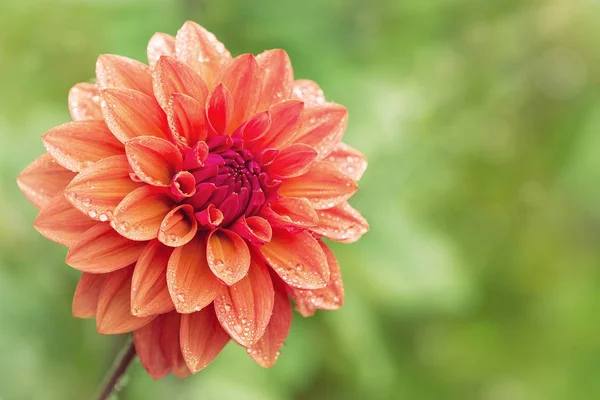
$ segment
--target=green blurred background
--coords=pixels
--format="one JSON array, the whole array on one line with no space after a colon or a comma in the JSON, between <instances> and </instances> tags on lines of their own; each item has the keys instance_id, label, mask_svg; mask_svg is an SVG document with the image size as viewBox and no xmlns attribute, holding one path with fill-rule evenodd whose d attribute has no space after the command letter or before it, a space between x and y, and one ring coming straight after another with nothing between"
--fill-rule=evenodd
<instances>
[{"instance_id":1,"label":"green blurred background","mask_svg":"<svg viewBox=\"0 0 600 400\"><path fill-rule=\"evenodd\" d=\"M321 312L308 320L296 315L280 361L269 371L256 366L242 349L232 344L203 372L179 382L174 376L153 382L137 362L130 371L121 399L459 399L510 400L600 399L600 89L600 2L591 0L243 0L231 1L109 0L22 0L0 2L0 399L70 400L91 398L124 339L96 334L94 321L73 319L70 304L78 273L64 264L65 249L42 238L31 226L36 213L16 188L15 175L43 151L39 135L69 119L66 99L70 85L93 77L96 56L110 52L144 60L147 41L156 30L173 34L186 19L195 20L213 32L236 54L280 47L289 51L297 78L309 78L319 82L329 99L348 106L350 118L345 141L365 152L371 164L352 203L368 218L372 231L357 244L333 246L342 264L347 304L338 312Z\"/></svg>"}]
</instances>

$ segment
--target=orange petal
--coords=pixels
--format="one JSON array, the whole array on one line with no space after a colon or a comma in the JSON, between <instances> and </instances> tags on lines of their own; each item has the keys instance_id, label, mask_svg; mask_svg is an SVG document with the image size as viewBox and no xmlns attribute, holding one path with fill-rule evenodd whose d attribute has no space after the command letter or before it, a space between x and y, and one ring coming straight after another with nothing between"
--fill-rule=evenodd
<instances>
[{"instance_id":1,"label":"orange petal","mask_svg":"<svg viewBox=\"0 0 600 400\"><path fill-rule=\"evenodd\" d=\"M231 93L234 105L232 118L227 130L228 135L232 132L246 120L255 113L260 99L261 86L260 69L256 60L252 54L245 54L234 58L220 74L220 82L224 84Z\"/></svg>"},{"instance_id":2,"label":"orange petal","mask_svg":"<svg viewBox=\"0 0 600 400\"><path fill-rule=\"evenodd\" d=\"M259 113L258 113L253 116L239 127L233 134L234 137L241 137L247 142L259 139L268 132L271 124L271 118L268 111L264 111Z\"/></svg>"},{"instance_id":3,"label":"orange petal","mask_svg":"<svg viewBox=\"0 0 600 400\"><path fill-rule=\"evenodd\" d=\"M100 291L96 317L97 331L102 334L119 334L134 331L142 327L151 321L155 316L145 317L141 318L133 316L130 311L131 298L130 300L131 288L132 268L124 268L106 276L105 280Z\"/></svg>"},{"instance_id":4,"label":"orange petal","mask_svg":"<svg viewBox=\"0 0 600 400\"><path fill-rule=\"evenodd\" d=\"M60 193L50 200L50 201L41 211L34 223L34 227L45 237L55 242L68 247L71 246L79 240L82 234L90 228L98 223L98 222L88 217L72 206L62 193Z\"/></svg>"},{"instance_id":5,"label":"orange petal","mask_svg":"<svg viewBox=\"0 0 600 400\"><path fill-rule=\"evenodd\" d=\"M269 167L269 173L272 173L284 178L290 178L300 176L308 171L312 163L317 158L317 152L311 146L296 143L285 147L279 152L278 156Z\"/></svg>"},{"instance_id":6,"label":"orange petal","mask_svg":"<svg viewBox=\"0 0 600 400\"><path fill-rule=\"evenodd\" d=\"M169 291L179 313L189 313L201 310L212 302L223 286L210 270L206 258L206 245L205 238L201 235L197 235L194 239L184 246L175 248L169 261L167 272L167 280Z\"/></svg>"},{"instance_id":7,"label":"orange petal","mask_svg":"<svg viewBox=\"0 0 600 400\"><path fill-rule=\"evenodd\" d=\"M183 204L174 208L166 215L161 224L158 236L159 240L166 245L172 247L179 247L184 245L191 241L196 234L198 226L198 222L195 217L194 213L194 209L191 205Z\"/></svg>"},{"instance_id":8,"label":"orange petal","mask_svg":"<svg viewBox=\"0 0 600 400\"><path fill-rule=\"evenodd\" d=\"M207 102L208 89L205 83L199 75L192 69L183 63L172 57L162 56L154 68L153 73L153 80L155 96L158 102L165 111L168 110L169 103L171 96L175 93L179 93L187 95L191 97L203 105Z\"/></svg>"},{"instance_id":9,"label":"orange petal","mask_svg":"<svg viewBox=\"0 0 600 400\"><path fill-rule=\"evenodd\" d=\"M174 309L174 305L170 297L167 285L166 276L167 264L173 250L156 241L151 241L146 246L140 255L135 266L132 279L131 309L132 314L139 317L157 314L162 314L170 311Z\"/></svg>"},{"instance_id":10,"label":"orange petal","mask_svg":"<svg viewBox=\"0 0 600 400\"><path fill-rule=\"evenodd\" d=\"M326 210L316 211L319 218L319 224L311 229L315 232L332 240L347 243L352 243L357 241L364 234L369 231L369 226L367 222L357 210L350 206L346 201L336 206Z\"/></svg>"},{"instance_id":11,"label":"orange petal","mask_svg":"<svg viewBox=\"0 0 600 400\"><path fill-rule=\"evenodd\" d=\"M230 229L238 234L238 235L247 240L254 246L260 246L271 240L272 234L272 229L270 223L265 219L258 216L246 217L243 215L238 218L236 222L231 225Z\"/></svg>"},{"instance_id":12,"label":"orange petal","mask_svg":"<svg viewBox=\"0 0 600 400\"><path fill-rule=\"evenodd\" d=\"M292 320L292 311L290 301L287 296L285 288L280 281L273 281L274 289L274 301L273 312L268 325L264 334L256 344L246 350L256 363L263 367L268 368L272 367L275 363L280 353L280 350L289 332Z\"/></svg>"},{"instance_id":13,"label":"orange petal","mask_svg":"<svg viewBox=\"0 0 600 400\"><path fill-rule=\"evenodd\" d=\"M171 367L170 363L165 356L161 346L161 340L163 333L163 329L174 329L174 327L168 326L163 326L163 316L161 315L149 323L133 332L133 340L137 355L143 367L153 379L159 379L167 375L171 371ZM179 331L179 325L175 328Z\"/></svg>"},{"instance_id":14,"label":"orange petal","mask_svg":"<svg viewBox=\"0 0 600 400\"><path fill-rule=\"evenodd\" d=\"M98 87L96 84L86 83L78 83L69 90L68 102L71 115L74 121L87 120L102 120L103 118L100 105L100 96Z\"/></svg>"},{"instance_id":15,"label":"orange petal","mask_svg":"<svg viewBox=\"0 0 600 400\"><path fill-rule=\"evenodd\" d=\"M296 310L306 317L313 315L316 309L331 310L339 309L343 305L344 299L344 291L340 269L336 258L332 251L323 242L318 241L327 258L330 274L330 279L326 288L312 290L292 289L292 296L296 304Z\"/></svg>"},{"instance_id":16,"label":"orange petal","mask_svg":"<svg viewBox=\"0 0 600 400\"><path fill-rule=\"evenodd\" d=\"M150 40L147 47L147 56L149 64L151 68L156 64L161 56L166 56L175 57L175 39L173 36L163 33L155 33Z\"/></svg>"},{"instance_id":17,"label":"orange petal","mask_svg":"<svg viewBox=\"0 0 600 400\"><path fill-rule=\"evenodd\" d=\"M40 209L46 205L57 194L63 191L75 176L74 172L68 170L61 166L54 160L50 154L45 153L25 168L20 174L17 179L17 184L26 197L36 208Z\"/></svg>"},{"instance_id":18,"label":"orange petal","mask_svg":"<svg viewBox=\"0 0 600 400\"><path fill-rule=\"evenodd\" d=\"M222 328L217 318L213 307L209 306L202 309L201 311L190 314L185 314L181 316L180 338L182 353L187 365L192 373L196 373L209 365L212 361L222 350L229 340L229 336Z\"/></svg>"},{"instance_id":19,"label":"orange petal","mask_svg":"<svg viewBox=\"0 0 600 400\"><path fill-rule=\"evenodd\" d=\"M285 229L275 229L274 227L272 240L260 248L261 253L264 255L268 263L279 276L289 285L293 287L305 289L313 289L322 288L326 286L330 276L326 257L318 242L311 234L306 231L301 231L297 233L290 232Z\"/></svg>"},{"instance_id":20,"label":"orange petal","mask_svg":"<svg viewBox=\"0 0 600 400\"><path fill-rule=\"evenodd\" d=\"M129 175L129 165L125 155L119 155L106 158L96 163L92 166L84 170L76 176L65 190L65 195L70 202L78 209L92 218L103 222L111 219L113 211L125 196L143 184L132 181Z\"/></svg>"},{"instance_id":21,"label":"orange petal","mask_svg":"<svg viewBox=\"0 0 600 400\"><path fill-rule=\"evenodd\" d=\"M188 369L182 353L180 339L181 316L176 312L170 312L162 316L162 332L160 346L166 358L169 363L174 374L179 378L183 378L191 374L191 371Z\"/></svg>"},{"instance_id":22,"label":"orange petal","mask_svg":"<svg viewBox=\"0 0 600 400\"><path fill-rule=\"evenodd\" d=\"M304 102L307 107L313 107L325 104L325 97L320 87L314 81L308 80L296 80L293 85L292 96L293 97Z\"/></svg>"},{"instance_id":23,"label":"orange petal","mask_svg":"<svg viewBox=\"0 0 600 400\"><path fill-rule=\"evenodd\" d=\"M57 162L66 168L78 172L100 160L115 155L123 154L124 150L123 145L116 139L103 121L89 120L91 121L79 121L71 122L61 125L50 130L42 136L42 140L47 150Z\"/></svg>"},{"instance_id":24,"label":"orange petal","mask_svg":"<svg viewBox=\"0 0 600 400\"><path fill-rule=\"evenodd\" d=\"M252 346L262 337L269 322L273 309L273 285L268 271L262 260L253 256L251 265L247 275L238 282L222 291L214 300L214 305L217 316L222 326L232 338L244 347Z\"/></svg>"},{"instance_id":25,"label":"orange petal","mask_svg":"<svg viewBox=\"0 0 600 400\"><path fill-rule=\"evenodd\" d=\"M213 273L220 279L228 285L232 285L244 277L248 272L250 264L250 253L247 244L239 235L232 231L224 229L220 229L210 233L208 240L207 251L207 256L208 264Z\"/></svg>"},{"instance_id":26,"label":"orange petal","mask_svg":"<svg viewBox=\"0 0 600 400\"><path fill-rule=\"evenodd\" d=\"M145 246L145 243L131 241L121 236L116 232L107 224L97 224L82 234L80 238L69 250L66 257L66 263L74 268L84 272L97 273L106 273L121 269L131 264L136 262Z\"/></svg>"},{"instance_id":27,"label":"orange petal","mask_svg":"<svg viewBox=\"0 0 600 400\"><path fill-rule=\"evenodd\" d=\"M296 143L303 143L312 147L317 150L321 159L327 156L341 140L346 128L347 120L347 109L340 105L330 103L314 107L307 107L304 111L299 125L297 129L297 134L293 140Z\"/></svg>"},{"instance_id":28,"label":"orange petal","mask_svg":"<svg viewBox=\"0 0 600 400\"><path fill-rule=\"evenodd\" d=\"M180 144L184 146L192 147L200 141L204 141L207 136L207 124L204 106L191 97L180 93L176 93L171 96L169 108L167 112L168 122L172 132Z\"/></svg>"},{"instance_id":29,"label":"orange petal","mask_svg":"<svg viewBox=\"0 0 600 400\"><path fill-rule=\"evenodd\" d=\"M160 138L149 136L141 136L130 140L126 143L125 148L129 164L139 179L151 185L167 187L170 186L173 176L183 168L183 159L181 154L177 147L168 141Z\"/></svg>"},{"instance_id":30,"label":"orange petal","mask_svg":"<svg viewBox=\"0 0 600 400\"><path fill-rule=\"evenodd\" d=\"M294 83L292 66L289 57L285 51L280 49L268 50L258 55L256 59L260 67L260 71L262 80L262 92L259 103L258 110L265 110L273 104L286 100L290 97Z\"/></svg>"},{"instance_id":31,"label":"orange petal","mask_svg":"<svg viewBox=\"0 0 600 400\"><path fill-rule=\"evenodd\" d=\"M106 54L99 56L96 65L96 78L100 89L113 88L126 88L141 92L149 96L153 96L152 77L148 66L136 60L121 56L115 55Z\"/></svg>"},{"instance_id":32,"label":"orange petal","mask_svg":"<svg viewBox=\"0 0 600 400\"><path fill-rule=\"evenodd\" d=\"M306 198L316 210L320 210L330 208L348 199L356 192L358 188L355 181L340 172L331 164L324 162L315 162L307 173L301 176L284 181L278 193L284 196Z\"/></svg>"},{"instance_id":33,"label":"orange petal","mask_svg":"<svg viewBox=\"0 0 600 400\"><path fill-rule=\"evenodd\" d=\"M291 142L296 133L296 128L298 124L304 108L304 104L296 100L289 100L274 105L269 108L269 112L271 119L271 123L270 128L267 133L257 140L252 149L275 148L280 148L284 147Z\"/></svg>"},{"instance_id":34,"label":"orange petal","mask_svg":"<svg viewBox=\"0 0 600 400\"><path fill-rule=\"evenodd\" d=\"M319 223L319 218L308 200L300 198L281 197L274 201L270 202L270 207L265 207L262 212L269 222L275 226L282 227L286 227L293 226L302 228L313 227Z\"/></svg>"},{"instance_id":35,"label":"orange petal","mask_svg":"<svg viewBox=\"0 0 600 400\"><path fill-rule=\"evenodd\" d=\"M113 217L111 224L118 233L127 238L136 241L142 241L155 239L158 235L159 229L164 218L174 206L175 202L167 188L160 188L149 186L144 186L135 190L125 197L114 210Z\"/></svg>"},{"instance_id":36,"label":"orange petal","mask_svg":"<svg viewBox=\"0 0 600 400\"><path fill-rule=\"evenodd\" d=\"M231 55L226 49L224 45L216 39L216 37L201 26L188 20L177 33L176 38L176 52L177 58L193 68L199 74L209 87L212 86L213 81L217 73L225 64L231 60Z\"/></svg>"},{"instance_id":37,"label":"orange petal","mask_svg":"<svg viewBox=\"0 0 600 400\"><path fill-rule=\"evenodd\" d=\"M101 288L104 282L106 275L104 274L93 274L83 272L79 280L74 295L72 305L72 313L74 317L81 318L90 318L95 317Z\"/></svg>"},{"instance_id":38,"label":"orange petal","mask_svg":"<svg viewBox=\"0 0 600 400\"><path fill-rule=\"evenodd\" d=\"M213 90L209 96L207 103L206 114L212 133L218 135L224 135L233 117L233 99L231 94L227 87L226 87L220 82Z\"/></svg>"},{"instance_id":39,"label":"orange petal","mask_svg":"<svg viewBox=\"0 0 600 400\"><path fill-rule=\"evenodd\" d=\"M133 138L140 136L154 136L167 139L169 130L166 116L154 98L137 91L131 89L119 88L109 88L101 91L102 100L102 109L104 117L108 126L117 139L124 143Z\"/></svg>"},{"instance_id":40,"label":"orange petal","mask_svg":"<svg viewBox=\"0 0 600 400\"><path fill-rule=\"evenodd\" d=\"M360 180L367 167L367 163L366 159L362 153L344 143L340 142L335 147L331 153L327 156L326 160L337 167L342 172L356 181Z\"/></svg>"}]
</instances>

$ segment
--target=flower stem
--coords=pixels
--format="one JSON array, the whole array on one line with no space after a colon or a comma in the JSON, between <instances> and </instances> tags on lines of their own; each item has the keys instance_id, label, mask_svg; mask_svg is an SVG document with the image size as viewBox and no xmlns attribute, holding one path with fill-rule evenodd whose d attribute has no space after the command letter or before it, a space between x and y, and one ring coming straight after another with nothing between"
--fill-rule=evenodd
<instances>
[{"instance_id":1,"label":"flower stem","mask_svg":"<svg viewBox=\"0 0 600 400\"><path fill-rule=\"evenodd\" d=\"M125 347L116 358L112 371L102 388L102 391L97 398L97 400L106 400L115 390L120 380L135 357L136 353L133 341L130 340Z\"/></svg>"}]
</instances>

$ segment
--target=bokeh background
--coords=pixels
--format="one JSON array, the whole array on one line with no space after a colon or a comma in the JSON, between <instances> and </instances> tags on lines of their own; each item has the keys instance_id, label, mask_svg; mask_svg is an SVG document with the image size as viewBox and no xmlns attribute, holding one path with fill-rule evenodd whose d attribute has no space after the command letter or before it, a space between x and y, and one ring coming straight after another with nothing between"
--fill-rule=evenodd
<instances>
[{"instance_id":1,"label":"bokeh background","mask_svg":"<svg viewBox=\"0 0 600 400\"><path fill-rule=\"evenodd\" d=\"M509 400L600 399L600 45L600 1L594 0L238 0L234 1L130 0L22 0L0 2L0 399L70 400L91 398L125 338L97 335L94 321L71 318L71 297L79 273L64 264L65 249L42 238L31 226L36 213L16 188L16 174L43 151L39 136L50 128L69 120L66 98L72 84L92 78L97 54L114 53L145 60L146 42L156 30L173 34L186 19L195 20L213 32L236 54L280 47L289 52L297 78L311 78L321 85L329 99L347 106L351 115L345 141L363 151L371 163L352 202L369 220L372 231L357 244L334 246L343 268L347 302L339 312L321 312L308 320L296 315L281 358L272 370L261 369L238 347L231 343L208 369L182 382L173 377L152 382L138 362L131 369L119 399L273 399L458 399Z\"/></svg>"}]
</instances>

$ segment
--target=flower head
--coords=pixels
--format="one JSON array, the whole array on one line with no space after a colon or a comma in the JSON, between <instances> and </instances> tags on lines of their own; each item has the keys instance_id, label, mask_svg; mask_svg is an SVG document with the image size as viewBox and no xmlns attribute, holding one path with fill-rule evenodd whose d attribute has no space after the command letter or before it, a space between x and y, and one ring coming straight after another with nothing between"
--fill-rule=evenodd
<instances>
[{"instance_id":1,"label":"flower head","mask_svg":"<svg viewBox=\"0 0 600 400\"><path fill-rule=\"evenodd\" d=\"M69 247L66 263L83 272L75 292L72 311L76 317L96 317L98 332L106 334L133 332L137 354L152 377L158 378L172 372L181 377L206 367L231 338L242 346L257 363L268 368L274 363L291 324L291 297L300 313L308 317L318 309L339 309L344 295L338 262L322 238L352 243L369 229L365 219L347 203L367 165L361 153L340 142L348 120L346 108L326 101L320 88L312 81L294 80L290 60L283 50L268 50L256 57L248 53L234 58L214 36L196 23L186 22L175 37L158 33L148 43L149 66L123 56L101 55L96 64L96 83L75 84L68 97L73 121L50 130L42 138L48 152L29 165L18 178L19 187L40 212L34 227L47 238Z\"/></svg>"}]
</instances>

